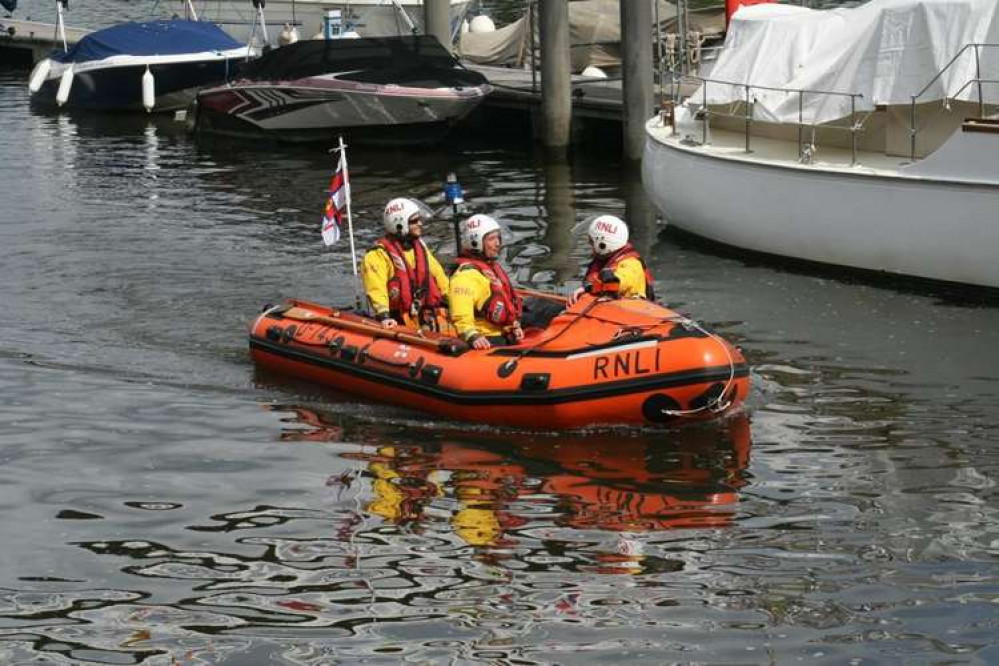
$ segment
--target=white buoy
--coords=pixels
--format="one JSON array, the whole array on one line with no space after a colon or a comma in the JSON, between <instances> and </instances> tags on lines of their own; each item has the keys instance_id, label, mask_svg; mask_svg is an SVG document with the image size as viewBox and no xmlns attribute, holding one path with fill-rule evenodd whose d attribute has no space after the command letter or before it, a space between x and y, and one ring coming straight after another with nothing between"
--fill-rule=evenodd
<instances>
[{"instance_id":1,"label":"white buoy","mask_svg":"<svg viewBox=\"0 0 999 666\"><path fill-rule=\"evenodd\" d=\"M39 91L47 78L50 71L52 62L48 57L38 62L31 73L29 80L29 92L34 93Z\"/></svg>"},{"instance_id":2,"label":"white buoy","mask_svg":"<svg viewBox=\"0 0 999 666\"><path fill-rule=\"evenodd\" d=\"M57 105L61 107L68 101L74 77L74 67L71 63L62 74L56 96Z\"/></svg>"},{"instance_id":3,"label":"white buoy","mask_svg":"<svg viewBox=\"0 0 999 666\"><path fill-rule=\"evenodd\" d=\"M299 41L299 33L297 29L288 23L285 23L284 26L279 35L278 40L279 45L287 45Z\"/></svg>"},{"instance_id":4,"label":"white buoy","mask_svg":"<svg viewBox=\"0 0 999 666\"><path fill-rule=\"evenodd\" d=\"M481 33L494 32L496 29L494 22L488 16L480 14L474 17L469 24L469 28L472 33Z\"/></svg>"},{"instance_id":5,"label":"white buoy","mask_svg":"<svg viewBox=\"0 0 999 666\"><path fill-rule=\"evenodd\" d=\"M346 39L360 39L361 35L355 31L350 30L345 32L341 36L341 38Z\"/></svg>"},{"instance_id":6,"label":"white buoy","mask_svg":"<svg viewBox=\"0 0 999 666\"><path fill-rule=\"evenodd\" d=\"M582 76L586 77L595 78L600 78L604 79L608 78L606 72L600 68L594 65L590 65L585 68L582 73Z\"/></svg>"},{"instance_id":7,"label":"white buoy","mask_svg":"<svg viewBox=\"0 0 999 666\"><path fill-rule=\"evenodd\" d=\"M148 66L142 77L142 103L147 112L151 112L155 105L155 79Z\"/></svg>"}]
</instances>

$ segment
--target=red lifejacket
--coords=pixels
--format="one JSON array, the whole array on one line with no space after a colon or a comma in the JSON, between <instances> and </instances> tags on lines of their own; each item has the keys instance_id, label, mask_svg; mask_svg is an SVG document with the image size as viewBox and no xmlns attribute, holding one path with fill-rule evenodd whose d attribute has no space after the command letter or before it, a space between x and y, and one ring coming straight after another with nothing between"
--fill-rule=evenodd
<instances>
[{"instance_id":1,"label":"red lifejacket","mask_svg":"<svg viewBox=\"0 0 999 666\"><path fill-rule=\"evenodd\" d=\"M651 273L640 255L631 244L627 243L620 249L605 257L594 257L587 269L584 280L587 283L594 285L600 284L599 274L603 269L608 268L614 271L621 261L630 258L638 259L644 271L646 286L646 299L655 300L654 287L654 281Z\"/></svg>"},{"instance_id":2,"label":"red lifejacket","mask_svg":"<svg viewBox=\"0 0 999 666\"><path fill-rule=\"evenodd\" d=\"M388 281L389 309L393 317L401 321L403 315L417 317L422 313L440 306L443 302L442 295L436 281L431 275L427 249L421 239L414 239L412 245L414 253L414 266L410 267L405 258L405 249L397 239L385 235L374 244L386 252L392 261L395 273Z\"/></svg>"},{"instance_id":3,"label":"red lifejacket","mask_svg":"<svg viewBox=\"0 0 999 666\"><path fill-rule=\"evenodd\" d=\"M521 318L522 312L522 299L515 292L508 276L500 264L494 261L487 261L477 257L462 255L457 260L457 271L468 265L472 265L490 281L491 294L480 311L476 311L476 315L498 326L508 326Z\"/></svg>"}]
</instances>

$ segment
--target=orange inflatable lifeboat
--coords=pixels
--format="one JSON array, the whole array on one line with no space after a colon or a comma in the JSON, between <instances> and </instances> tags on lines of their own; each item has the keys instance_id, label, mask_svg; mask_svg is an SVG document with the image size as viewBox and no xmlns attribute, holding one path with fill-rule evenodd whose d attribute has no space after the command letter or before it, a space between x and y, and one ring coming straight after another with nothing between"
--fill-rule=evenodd
<instances>
[{"instance_id":1,"label":"orange inflatable lifeboat","mask_svg":"<svg viewBox=\"0 0 999 666\"><path fill-rule=\"evenodd\" d=\"M543 329L528 329L522 343L476 351L454 337L408 329L384 329L373 320L348 310L339 310L299 300L266 309L250 326L250 352L257 366L320 383L362 398L390 403L455 419L536 429L555 429L618 424L644 425L710 418L734 409L745 399L749 386L747 365L739 350L691 320L663 306L649 301L586 295L559 314ZM562 301L561 297L522 290L526 297Z\"/></svg>"}]
</instances>

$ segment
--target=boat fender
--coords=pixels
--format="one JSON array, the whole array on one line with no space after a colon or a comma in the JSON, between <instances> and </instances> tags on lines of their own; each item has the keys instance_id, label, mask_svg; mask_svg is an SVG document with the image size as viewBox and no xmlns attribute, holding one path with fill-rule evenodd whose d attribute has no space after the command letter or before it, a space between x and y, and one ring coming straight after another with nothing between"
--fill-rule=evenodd
<instances>
[{"instance_id":1,"label":"boat fender","mask_svg":"<svg viewBox=\"0 0 999 666\"><path fill-rule=\"evenodd\" d=\"M495 32L496 30L495 22L488 16L483 14L481 14L474 17L471 21L469 25L470 32L475 33L486 33Z\"/></svg>"},{"instance_id":2,"label":"boat fender","mask_svg":"<svg viewBox=\"0 0 999 666\"><path fill-rule=\"evenodd\" d=\"M147 112L151 112L155 105L155 78L147 65L145 72L142 77L141 85L142 93L142 103Z\"/></svg>"},{"instance_id":3,"label":"boat fender","mask_svg":"<svg viewBox=\"0 0 999 666\"><path fill-rule=\"evenodd\" d=\"M297 330L297 326L293 324L287 327L283 330L282 341L285 343L291 342L294 338L294 336Z\"/></svg>"},{"instance_id":4,"label":"boat fender","mask_svg":"<svg viewBox=\"0 0 999 666\"><path fill-rule=\"evenodd\" d=\"M422 356L408 366L408 373L411 378L415 378L424 364L426 360Z\"/></svg>"},{"instance_id":5,"label":"boat fender","mask_svg":"<svg viewBox=\"0 0 999 666\"><path fill-rule=\"evenodd\" d=\"M550 377L550 373L526 373L522 379L520 387L521 391L534 392L546 391L549 387Z\"/></svg>"},{"instance_id":6,"label":"boat fender","mask_svg":"<svg viewBox=\"0 0 999 666\"><path fill-rule=\"evenodd\" d=\"M345 340L344 336L338 336L329 342L328 346L331 356L336 356L344 344Z\"/></svg>"},{"instance_id":7,"label":"boat fender","mask_svg":"<svg viewBox=\"0 0 999 666\"><path fill-rule=\"evenodd\" d=\"M653 394L644 401L642 405L642 412L644 417L649 421L655 423L668 423L677 417L678 413L682 411L680 404L674 399L667 395L663 394Z\"/></svg>"},{"instance_id":8,"label":"boat fender","mask_svg":"<svg viewBox=\"0 0 999 666\"><path fill-rule=\"evenodd\" d=\"M359 348L354 345L346 345L341 348L340 353L341 358L350 361L354 361L357 357L359 352Z\"/></svg>"},{"instance_id":9,"label":"boat fender","mask_svg":"<svg viewBox=\"0 0 999 666\"><path fill-rule=\"evenodd\" d=\"M280 46L286 45L298 42L300 39L299 31L289 23L285 23L283 28L280 33L278 38L278 42Z\"/></svg>"},{"instance_id":10,"label":"boat fender","mask_svg":"<svg viewBox=\"0 0 999 666\"><path fill-rule=\"evenodd\" d=\"M40 60L34 68L29 79L29 93L35 93L39 91L50 73L52 61L48 58Z\"/></svg>"},{"instance_id":11,"label":"boat fender","mask_svg":"<svg viewBox=\"0 0 999 666\"><path fill-rule=\"evenodd\" d=\"M501 364L497 370L497 375L501 378L507 378L515 371L518 365L518 359L511 359Z\"/></svg>"},{"instance_id":12,"label":"boat fender","mask_svg":"<svg viewBox=\"0 0 999 666\"><path fill-rule=\"evenodd\" d=\"M423 383L431 385L435 385L439 382L443 369L439 366L428 364L421 369L420 378Z\"/></svg>"},{"instance_id":13,"label":"boat fender","mask_svg":"<svg viewBox=\"0 0 999 666\"><path fill-rule=\"evenodd\" d=\"M71 64L62 74L56 96L57 105L61 107L68 101L74 77L74 66Z\"/></svg>"},{"instance_id":14,"label":"boat fender","mask_svg":"<svg viewBox=\"0 0 999 666\"><path fill-rule=\"evenodd\" d=\"M283 331L282 327L277 325L273 325L268 327L265 334L268 340L275 342L279 342L281 339Z\"/></svg>"}]
</instances>

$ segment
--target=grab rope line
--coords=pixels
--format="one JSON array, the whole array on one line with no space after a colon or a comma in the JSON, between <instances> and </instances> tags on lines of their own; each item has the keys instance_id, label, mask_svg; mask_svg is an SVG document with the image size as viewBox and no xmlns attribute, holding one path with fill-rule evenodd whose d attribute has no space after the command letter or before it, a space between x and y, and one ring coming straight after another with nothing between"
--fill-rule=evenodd
<instances>
[{"instance_id":1,"label":"grab rope line","mask_svg":"<svg viewBox=\"0 0 999 666\"><path fill-rule=\"evenodd\" d=\"M725 397L729 392L735 379L735 362L729 350L727 343L715 334L709 331L690 318L682 315L674 315L661 318L655 324L641 324L627 327L627 329L645 331L660 326L664 323L671 322L690 328L695 329L714 341L719 345L726 355L729 368L729 375L723 388L714 400L702 406L692 409L680 409L676 410L662 409L662 413L671 416L687 416L710 410L716 412L722 412L731 404L731 399L725 401ZM589 318L606 323L625 326L620 322L589 314ZM573 324L587 314L589 307L572 322ZM596 298L590 306L601 301ZM544 343L553 340L559 336L555 336Z\"/></svg>"},{"instance_id":2,"label":"grab rope line","mask_svg":"<svg viewBox=\"0 0 999 666\"><path fill-rule=\"evenodd\" d=\"M570 322L560 331L550 338L544 339L539 341L533 345L517 351L516 356L502 364L500 367L512 371L520 360L529 353L539 349L543 346L556 340L584 317L595 305L606 300L602 298L594 298L583 310L576 318Z\"/></svg>"},{"instance_id":3,"label":"grab rope line","mask_svg":"<svg viewBox=\"0 0 999 666\"><path fill-rule=\"evenodd\" d=\"M678 320L682 326L694 328L713 340L721 347L727 357L729 368L729 376L723 388L713 401L695 409L679 410L662 409L662 413L671 416L686 416L709 410L715 412L721 412L731 405L731 399L725 400L725 397L729 392L735 379L735 363L726 343L718 336L708 331L687 317L680 316L668 318Z\"/></svg>"}]
</instances>

